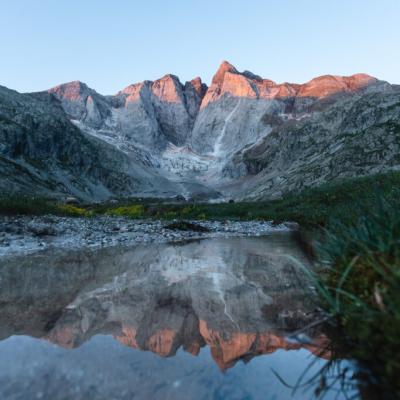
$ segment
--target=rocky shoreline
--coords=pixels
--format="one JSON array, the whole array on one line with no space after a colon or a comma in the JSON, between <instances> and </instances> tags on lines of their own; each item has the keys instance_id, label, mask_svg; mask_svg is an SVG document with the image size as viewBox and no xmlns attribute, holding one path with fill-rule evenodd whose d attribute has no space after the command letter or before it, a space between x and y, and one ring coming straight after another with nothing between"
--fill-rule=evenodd
<instances>
[{"instance_id":1,"label":"rocky shoreline","mask_svg":"<svg viewBox=\"0 0 400 400\"><path fill-rule=\"evenodd\" d=\"M188 221L205 228L209 232L200 232L193 230L177 230L167 229L172 221L150 220L136 220L127 218L103 216L87 218L57 217L59 216L17 216L0 218L0 257L15 255L27 254L51 248L76 249L88 247L92 248L122 245L133 245L141 243L162 243L214 237L255 236L267 235L273 232L291 231L298 227L293 223L283 223L275 226L272 222L256 221Z\"/></svg>"}]
</instances>

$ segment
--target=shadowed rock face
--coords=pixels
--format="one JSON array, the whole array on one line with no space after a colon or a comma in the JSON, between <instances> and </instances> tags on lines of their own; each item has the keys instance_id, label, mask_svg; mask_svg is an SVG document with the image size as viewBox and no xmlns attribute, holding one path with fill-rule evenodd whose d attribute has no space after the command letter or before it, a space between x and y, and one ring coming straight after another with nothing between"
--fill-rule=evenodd
<instances>
[{"instance_id":1,"label":"shadowed rock face","mask_svg":"<svg viewBox=\"0 0 400 400\"><path fill-rule=\"evenodd\" d=\"M123 195L129 192L146 193L165 191L172 194L177 190L171 183L144 165L141 155L132 152L129 156L107 143L86 135L71 123L60 104L54 97L46 93L30 94L21 94L0 86L0 161L1 169L0 188L3 193L21 192L48 195L72 194L87 200L108 198L113 194ZM77 115L82 103L76 100L79 92L89 90L84 86L75 83L70 91L64 91L75 103L70 105Z\"/></svg>"},{"instance_id":2,"label":"shadowed rock face","mask_svg":"<svg viewBox=\"0 0 400 400\"><path fill-rule=\"evenodd\" d=\"M115 196L165 196L174 195L214 197L219 193L227 198L252 199L275 197L287 192L345 177L351 177L399 168L399 149L400 89L363 73L346 77L325 75L303 84L276 83L247 71L241 72L225 60L215 74L209 88L198 77L182 85L177 76L169 74L155 81L146 81L131 85L112 96L103 96L79 81L63 84L40 94L24 95L2 88L0 108L0 169L5 172L0 179L0 187L9 192L33 192L59 194L69 193L86 199L97 200ZM89 147L102 150L101 163L95 160ZM50 140L37 141L39 126L42 136L48 135ZM53 142L52 151L45 154L40 146L48 147ZM17 132L23 126L25 140ZM357 113L365 116L355 118Z\"/></svg>"},{"instance_id":3,"label":"shadowed rock face","mask_svg":"<svg viewBox=\"0 0 400 400\"><path fill-rule=\"evenodd\" d=\"M132 85L117 94L121 107L117 107L117 126L124 131L132 134L137 141L146 145L155 145L159 149L165 146L168 141L176 145L182 145L191 129L199 107L203 91L201 82L187 82L184 87L175 75L167 75L157 81L140 84ZM150 130L146 136L143 131L143 123L146 119ZM153 142L143 142L149 134L153 138ZM141 110L143 115L139 116Z\"/></svg>"},{"instance_id":4,"label":"shadowed rock face","mask_svg":"<svg viewBox=\"0 0 400 400\"><path fill-rule=\"evenodd\" d=\"M17 258L6 260L0 272L0 338L18 334L44 338L63 347L71 348L79 346L98 334L110 334L124 345L156 353L163 357L174 356L179 347L196 356L202 347L209 346L214 360L221 369L230 368L239 359L249 359L258 355L271 353L278 349L290 350L305 347L316 354L321 352L320 346L325 339L316 332L309 332L316 338L316 343L307 345L288 341L285 336L313 322L313 299L304 290L309 285L304 276L290 260L289 255L306 264L306 259L288 234L279 234L264 238L213 239L178 245L167 245L137 248L132 250L116 249L93 252L48 255L44 254L27 258Z\"/></svg>"},{"instance_id":5,"label":"shadowed rock face","mask_svg":"<svg viewBox=\"0 0 400 400\"><path fill-rule=\"evenodd\" d=\"M357 100L351 99L344 100L338 104L331 105L325 112L312 115L306 119L297 121L290 125L277 125L268 136L244 151L242 157L235 160L246 165L245 169L254 176L246 182L247 190L243 186L237 189L243 197L250 197L257 199L274 196L279 197L287 191L299 191L305 187L316 186L325 182L382 172L391 169L398 169L400 160L400 93L373 93L365 95Z\"/></svg>"},{"instance_id":6,"label":"shadowed rock face","mask_svg":"<svg viewBox=\"0 0 400 400\"><path fill-rule=\"evenodd\" d=\"M186 137L191 130L206 89L199 77L182 85L178 77L169 74L153 82L148 81L128 86L114 96L101 96L81 82L70 82L51 89L47 92L54 94L60 100L65 112L83 128L99 130L103 135L107 133L119 137L124 137L134 143L144 145L150 150L163 148L169 142L179 146L185 143Z\"/></svg>"}]
</instances>

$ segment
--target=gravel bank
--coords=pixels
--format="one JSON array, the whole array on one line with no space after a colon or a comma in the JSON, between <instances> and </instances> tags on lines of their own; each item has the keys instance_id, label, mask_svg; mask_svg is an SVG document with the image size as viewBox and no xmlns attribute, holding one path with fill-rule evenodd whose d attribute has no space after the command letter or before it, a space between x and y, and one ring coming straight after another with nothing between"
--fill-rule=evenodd
<instances>
[{"instance_id":1,"label":"gravel bank","mask_svg":"<svg viewBox=\"0 0 400 400\"><path fill-rule=\"evenodd\" d=\"M22 216L18 217L0 217L0 257L16 254L26 254L53 247L60 248L102 247L120 245L133 245L139 243L158 243L210 237L255 236L265 235L277 231L288 231L296 228L295 224L289 223L274 226L270 222L250 221L189 221L207 227L211 232L203 232L170 230L165 227L172 221L148 220L134 220L126 218L110 217L103 216L90 218L76 218L49 216L29 217Z\"/></svg>"}]
</instances>

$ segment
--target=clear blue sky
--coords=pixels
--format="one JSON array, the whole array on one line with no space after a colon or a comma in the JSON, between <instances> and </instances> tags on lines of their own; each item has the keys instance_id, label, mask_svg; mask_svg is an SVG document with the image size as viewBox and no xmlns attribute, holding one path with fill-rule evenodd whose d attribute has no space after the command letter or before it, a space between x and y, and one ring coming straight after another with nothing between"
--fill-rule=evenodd
<instances>
[{"instance_id":1,"label":"clear blue sky","mask_svg":"<svg viewBox=\"0 0 400 400\"><path fill-rule=\"evenodd\" d=\"M365 72L394 83L400 83L400 0L219 0L144 0L1 0L0 9L0 84L21 91L39 91L70 80L82 80L102 94L112 94L129 84L147 79L153 80L167 73L174 73L184 81L199 75L208 83L222 59L230 61L240 70L247 69L264 77L278 81L304 82L316 76L329 73L342 75Z\"/></svg>"}]
</instances>

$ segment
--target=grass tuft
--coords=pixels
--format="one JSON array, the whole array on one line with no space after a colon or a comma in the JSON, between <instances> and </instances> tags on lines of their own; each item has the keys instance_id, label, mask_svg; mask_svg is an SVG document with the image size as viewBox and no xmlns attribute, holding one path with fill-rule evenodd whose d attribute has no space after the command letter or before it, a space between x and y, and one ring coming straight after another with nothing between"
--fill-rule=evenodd
<instances>
[{"instance_id":1,"label":"grass tuft","mask_svg":"<svg viewBox=\"0 0 400 400\"><path fill-rule=\"evenodd\" d=\"M398 379L400 375L400 306L400 211L397 200L382 197L377 204L364 214L354 223L340 221L331 224L318 248L319 260L324 269L318 280L316 287L326 303L326 308L337 320L343 332L352 356L372 370L374 378L382 390L386 389L388 398L400 396L400 383Z\"/></svg>"}]
</instances>

